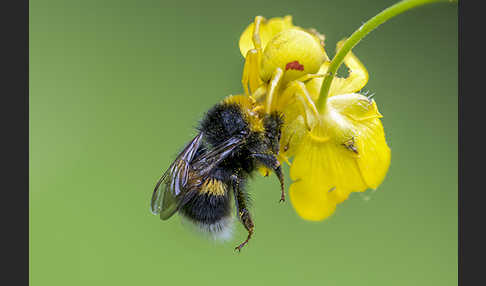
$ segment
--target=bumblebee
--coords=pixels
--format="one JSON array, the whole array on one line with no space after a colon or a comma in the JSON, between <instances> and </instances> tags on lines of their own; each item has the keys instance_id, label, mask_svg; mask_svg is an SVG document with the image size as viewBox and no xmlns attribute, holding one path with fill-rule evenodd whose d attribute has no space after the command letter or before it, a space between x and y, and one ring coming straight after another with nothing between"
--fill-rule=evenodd
<instances>
[{"instance_id":1,"label":"bumblebee","mask_svg":"<svg viewBox=\"0 0 486 286\"><path fill-rule=\"evenodd\" d=\"M197 226L200 230L208 232L216 236L223 236L231 226L232 216L232 199L236 210L236 216L248 232L247 238L234 249L240 251L248 243L254 232L254 225L249 209L249 197L245 185L249 177L260 168L265 168L274 172L279 179L281 192L280 202L285 201L284 180L280 162L277 158L283 122L283 115L277 111L270 113L265 113L261 107L252 97L241 95L234 95L226 98L211 108L205 115L199 125L197 134L183 149L157 183L153 192L151 203L152 214L159 215L162 220L167 220L177 212L182 216Z\"/></svg>"}]
</instances>

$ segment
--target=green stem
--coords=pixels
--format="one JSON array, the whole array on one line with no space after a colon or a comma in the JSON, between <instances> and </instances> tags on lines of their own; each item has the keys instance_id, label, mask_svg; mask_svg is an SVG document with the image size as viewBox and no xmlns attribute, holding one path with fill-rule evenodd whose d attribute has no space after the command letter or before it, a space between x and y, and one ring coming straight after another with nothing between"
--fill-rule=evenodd
<instances>
[{"instance_id":1,"label":"green stem","mask_svg":"<svg viewBox=\"0 0 486 286\"><path fill-rule=\"evenodd\" d=\"M392 18L410 9L424 5L439 2L453 2L457 4L458 0L404 0L389 7L366 22L347 39L332 60L325 78L321 87L320 94L317 104L318 110L322 113L325 109L328 95L331 84L334 77L348 52L357 44L369 33L383 23Z\"/></svg>"}]
</instances>

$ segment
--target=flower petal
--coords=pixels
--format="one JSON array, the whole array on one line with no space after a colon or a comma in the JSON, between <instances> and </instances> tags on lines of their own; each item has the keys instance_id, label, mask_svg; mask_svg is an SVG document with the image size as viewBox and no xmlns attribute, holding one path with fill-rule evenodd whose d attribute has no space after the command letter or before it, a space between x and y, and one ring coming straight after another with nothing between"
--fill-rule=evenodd
<instances>
[{"instance_id":1,"label":"flower petal","mask_svg":"<svg viewBox=\"0 0 486 286\"><path fill-rule=\"evenodd\" d=\"M357 161L363 177L367 185L371 188L377 188L384 179L389 167L391 159L391 151L386 142L384 131L381 121L378 119L382 117L377 108L376 102L360 94L348 94L329 98L328 103L330 106L348 118L359 132L355 140L356 147L359 153L359 158Z\"/></svg>"},{"instance_id":2,"label":"flower petal","mask_svg":"<svg viewBox=\"0 0 486 286\"><path fill-rule=\"evenodd\" d=\"M374 119L365 124L360 124L362 129L367 131L361 133L361 138L357 142L357 147L360 152L360 158L358 162L359 167L364 180L369 187L375 189L381 184L385 177L389 167L391 159L391 151L386 142L383 127L379 119Z\"/></svg>"},{"instance_id":3,"label":"flower petal","mask_svg":"<svg viewBox=\"0 0 486 286\"><path fill-rule=\"evenodd\" d=\"M294 156L296 151L299 149L299 146L306 131L307 130L305 124L304 119L302 115L300 115L293 120L285 121L282 130L280 143L280 150L279 155L286 158Z\"/></svg>"},{"instance_id":4,"label":"flower petal","mask_svg":"<svg viewBox=\"0 0 486 286\"><path fill-rule=\"evenodd\" d=\"M302 180L308 181L313 188L325 184L328 190L333 187L339 190L365 191L368 187L361 175L361 171L357 163L357 155L341 144L346 140L338 139L344 136L336 133L343 130L334 131L335 125L331 126L324 122L317 126L312 132L308 132L300 144L290 168L290 175L293 181Z\"/></svg>"},{"instance_id":5,"label":"flower petal","mask_svg":"<svg viewBox=\"0 0 486 286\"><path fill-rule=\"evenodd\" d=\"M349 71L349 76L345 78L338 77L336 76L333 80L329 92L329 97L337 95L358 92L365 86L369 78L367 70L358 58L351 52L349 52L344 59L344 63ZM317 101L324 78L316 78L307 82L306 86L314 101ZM320 74L326 74L329 68L330 62L326 61L321 66L318 72ZM342 45L342 41L338 43L338 48Z\"/></svg>"},{"instance_id":6,"label":"flower petal","mask_svg":"<svg viewBox=\"0 0 486 286\"><path fill-rule=\"evenodd\" d=\"M361 94L355 93L350 94L343 94L329 98L327 102L334 110L347 117L355 122L363 121L368 119L379 118L383 117L379 112L376 105L375 101Z\"/></svg>"},{"instance_id":7,"label":"flower petal","mask_svg":"<svg viewBox=\"0 0 486 286\"><path fill-rule=\"evenodd\" d=\"M358 58L351 52L349 52L344 59L344 63L349 70L349 76L345 78L336 78L333 82L333 86L331 86L330 95L331 96L342 94L358 92L360 90L365 86L368 81L369 76L367 70ZM344 40L337 43L337 50L338 52L344 43Z\"/></svg>"},{"instance_id":8,"label":"flower petal","mask_svg":"<svg viewBox=\"0 0 486 286\"><path fill-rule=\"evenodd\" d=\"M295 27L292 23L292 16L286 16L282 18L281 17L271 18L272 19L262 21L259 32L262 46L262 49L264 49L267 43L277 34L282 31ZM239 44L240 51L244 58L246 56L248 51L255 48L252 40L253 36L254 26L254 21L246 28L240 37Z\"/></svg>"},{"instance_id":9,"label":"flower petal","mask_svg":"<svg viewBox=\"0 0 486 286\"><path fill-rule=\"evenodd\" d=\"M298 148L294 150L295 156L290 169L291 178L294 182L291 186L292 203L296 202L295 209L303 218L312 220L323 219L331 214L337 204L346 200L351 192L362 192L369 188L376 188L383 180L389 167L391 156L390 150L386 143L383 127L380 120L381 116L378 111L375 102L360 94L346 94L329 98L326 111L320 118L319 123L302 137L301 142L294 143ZM309 211L304 210L309 207Z\"/></svg>"},{"instance_id":10,"label":"flower petal","mask_svg":"<svg viewBox=\"0 0 486 286\"><path fill-rule=\"evenodd\" d=\"M327 194L328 189L323 185L313 186L307 181L299 181L293 183L290 187L289 193L291 202L298 215L304 219L314 221L319 221L324 219L331 215L334 211L336 206L336 202L330 198Z\"/></svg>"}]
</instances>

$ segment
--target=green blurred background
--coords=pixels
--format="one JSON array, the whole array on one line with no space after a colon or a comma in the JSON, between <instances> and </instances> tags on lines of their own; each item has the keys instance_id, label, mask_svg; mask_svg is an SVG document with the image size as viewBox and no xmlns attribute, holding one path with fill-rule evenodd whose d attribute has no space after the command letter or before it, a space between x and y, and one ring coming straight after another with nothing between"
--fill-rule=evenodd
<instances>
[{"instance_id":1,"label":"green blurred background","mask_svg":"<svg viewBox=\"0 0 486 286\"><path fill-rule=\"evenodd\" d=\"M256 15L271 17L292 14L296 25L316 28L325 34L328 55L334 55L336 41L349 35L365 21L396 1L253 1L85 1L61 1L33 0L30 6L30 285L298 285L457 285L457 239L458 43L457 7L449 4L436 4L419 8L393 19L365 38L354 50L371 74L366 89L374 93L382 115L388 142L392 150L392 163L386 179L376 192L356 193L339 206L332 217L319 223L304 221L297 216L290 203L278 204L278 180L274 177L258 177L248 185L254 199L253 214L257 233L239 255L232 250L247 234L238 223L233 241L217 244L187 230L178 217L162 222L148 210L154 184L184 144L195 134L193 129L206 110L227 95L240 93L243 62L237 44L240 34Z\"/></svg>"}]
</instances>

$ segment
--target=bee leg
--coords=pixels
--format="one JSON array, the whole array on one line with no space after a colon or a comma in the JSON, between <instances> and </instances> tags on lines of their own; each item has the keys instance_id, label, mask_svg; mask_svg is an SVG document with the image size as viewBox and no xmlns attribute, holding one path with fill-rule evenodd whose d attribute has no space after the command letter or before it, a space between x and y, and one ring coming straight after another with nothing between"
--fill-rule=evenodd
<instances>
[{"instance_id":1,"label":"bee leg","mask_svg":"<svg viewBox=\"0 0 486 286\"><path fill-rule=\"evenodd\" d=\"M281 166L278 166L274 171L278 178L280 182L281 188L281 197L279 202L285 202L285 196L284 181L284 177L281 168Z\"/></svg>"},{"instance_id":2,"label":"bee leg","mask_svg":"<svg viewBox=\"0 0 486 286\"><path fill-rule=\"evenodd\" d=\"M231 178L234 195L235 200L235 204L238 218L248 232L248 236L247 236L246 240L236 247L235 250L241 251L242 248L248 243L252 236L254 232L254 224L252 220L249 212L246 205L246 200L243 193L241 189L241 181L239 177L234 174Z\"/></svg>"},{"instance_id":3,"label":"bee leg","mask_svg":"<svg viewBox=\"0 0 486 286\"><path fill-rule=\"evenodd\" d=\"M256 154L252 154L252 156L265 166L268 168L272 169L278 178L280 182L281 190L281 197L279 202L284 202L285 200L284 175L283 177L283 175L280 162L278 160L273 154L257 153Z\"/></svg>"},{"instance_id":4,"label":"bee leg","mask_svg":"<svg viewBox=\"0 0 486 286\"><path fill-rule=\"evenodd\" d=\"M246 208L239 212L240 221L241 220L245 228L247 229L248 233L246 240L236 247L235 250L241 251L242 248L248 243L252 236L254 231L254 224L251 218L250 214Z\"/></svg>"}]
</instances>

